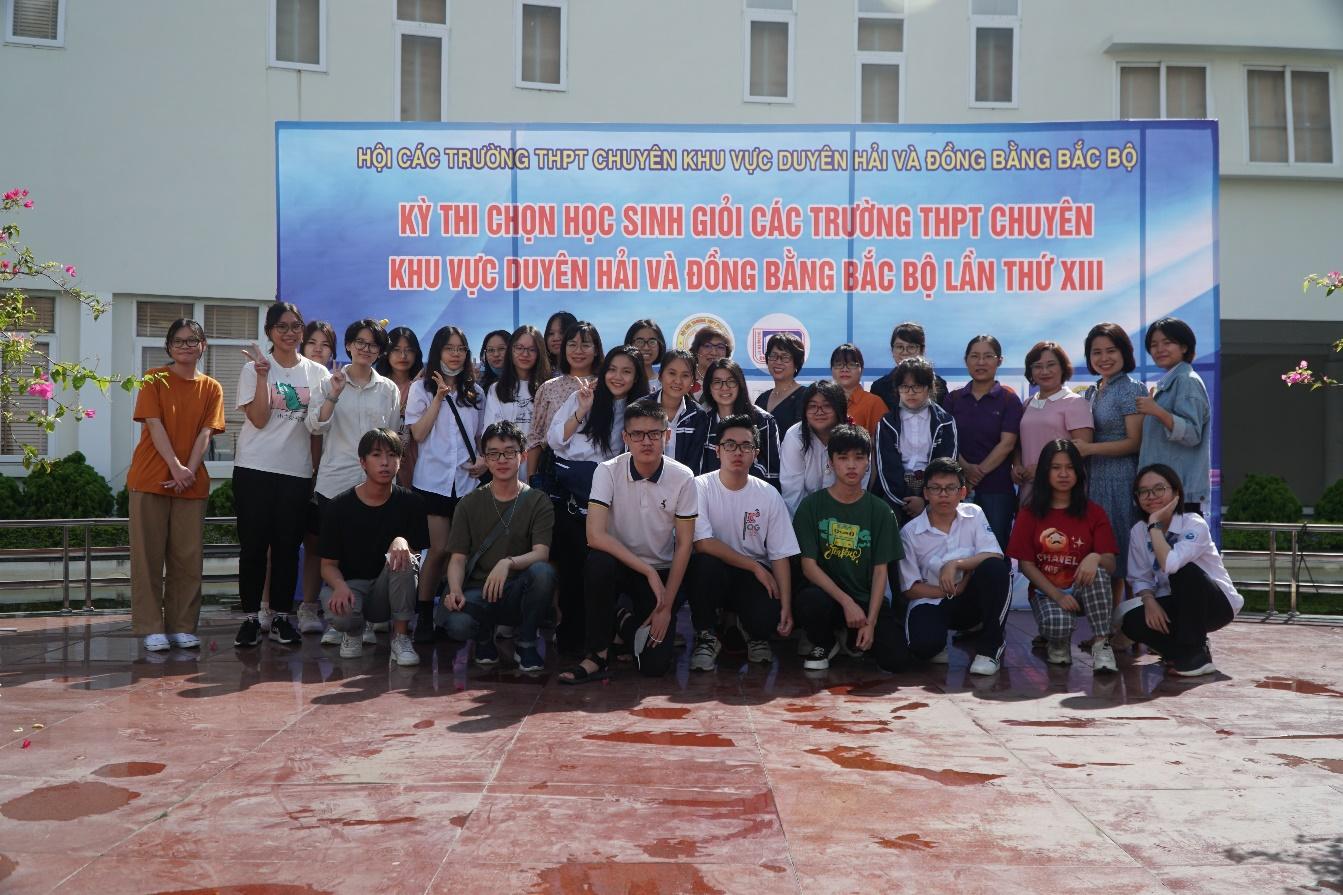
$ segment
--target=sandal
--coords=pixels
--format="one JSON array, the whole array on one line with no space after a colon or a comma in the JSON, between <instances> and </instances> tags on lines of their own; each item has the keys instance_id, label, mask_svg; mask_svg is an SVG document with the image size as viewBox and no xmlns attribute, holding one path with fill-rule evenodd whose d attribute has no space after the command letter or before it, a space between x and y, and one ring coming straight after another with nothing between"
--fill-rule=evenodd
<instances>
[{"instance_id":1,"label":"sandal","mask_svg":"<svg viewBox=\"0 0 1343 895\"><path fill-rule=\"evenodd\" d=\"M598 656L594 653L590 653L583 659L597 665L597 670L590 671L580 663L572 668L566 670L559 675L558 680L560 684L569 685L577 685L608 679L608 660Z\"/></svg>"}]
</instances>

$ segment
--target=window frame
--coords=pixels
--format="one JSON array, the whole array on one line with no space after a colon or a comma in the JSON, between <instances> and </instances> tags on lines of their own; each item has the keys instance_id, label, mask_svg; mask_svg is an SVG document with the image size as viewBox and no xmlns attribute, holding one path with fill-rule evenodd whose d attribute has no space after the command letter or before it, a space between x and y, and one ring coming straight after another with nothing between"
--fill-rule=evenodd
<instances>
[{"instance_id":1,"label":"window frame","mask_svg":"<svg viewBox=\"0 0 1343 895\"><path fill-rule=\"evenodd\" d=\"M445 23L430 23L399 19L397 13L397 0L391 0L393 20L394 66L392 120L401 122L402 54L403 36L433 37L441 40L442 46L440 80L440 108L439 121L448 121L449 81L449 65L451 13L450 3L446 5Z\"/></svg>"},{"instance_id":2,"label":"window frame","mask_svg":"<svg viewBox=\"0 0 1343 895\"><path fill-rule=\"evenodd\" d=\"M277 7L278 0L268 0L268 27L267 32L268 54L268 68L327 73L327 26L328 4L327 0L317 0L319 6L318 19L318 54L319 60L317 64L285 61L277 59L277 51L276 30L278 22Z\"/></svg>"},{"instance_id":3,"label":"window frame","mask_svg":"<svg viewBox=\"0 0 1343 895\"><path fill-rule=\"evenodd\" d=\"M1333 69L1306 65L1274 65L1249 63L1242 66L1242 83L1244 87L1244 150L1243 157L1246 165L1283 169L1302 168L1320 170L1337 167L1340 163L1338 128L1335 123L1335 82ZM1250 154L1251 132L1248 79L1250 71L1282 72L1284 76L1285 121L1287 144L1287 157L1285 161L1265 161L1252 159ZM1325 74L1328 93L1326 103L1330 111L1330 125L1329 142L1332 158L1329 162L1295 161L1294 113L1293 108L1291 82L1293 72Z\"/></svg>"},{"instance_id":4,"label":"window frame","mask_svg":"<svg viewBox=\"0 0 1343 895\"><path fill-rule=\"evenodd\" d=\"M862 0L854 0L855 18L854 22L855 74L855 124L903 123L905 116L906 80L906 52L904 48L909 22L908 13L875 12L864 12L861 7ZM863 96L862 89L863 68L864 64L893 65L899 69L898 109L897 122L863 122L862 117ZM898 51L879 51L859 49L861 22L865 19L895 21L902 22L902 49Z\"/></svg>"},{"instance_id":5,"label":"window frame","mask_svg":"<svg viewBox=\"0 0 1343 895\"><path fill-rule=\"evenodd\" d=\"M556 92L567 92L569 4L569 0L514 0L514 85L515 89L542 90ZM557 8L560 12L560 37L559 82L555 83L528 81L523 78L523 31L524 9L527 5Z\"/></svg>"},{"instance_id":6,"label":"window frame","mask_svg":"<svg viewBox=\"0 0 1343 895\"><path fill-rule=\"evenodd\" d=\"M1211 64L1207 62L1177 60L1143 61L1133 60L1117 61L1115 65L1114 114L1115 120L1145 120L1143 119L1121 119L1122 93L1122 73L1124 68L1158 68L1159 114L1159 120L1169 120L1167 105L1166 80L1168 67L1183 68L1201 68L1204 72L1204 98L1206 114L1204 120L1212 120L1216 118L1213 102L1211 79Z\"/></svg>"},{"instance_id":7,"label":"window frame","mask_svg":"<svg viewBox=\"0 0 1343 895\"><path fill-rule=\"evenodd\" d=\"M28 301L31 305L33 298L50 298L52 302L52 328L48 331L35 333L32 329L20 330L23 334L32 338L36 347L45 346L40 349L50 358L60 358L60 351L58 319L60 315L59 294L40 291L35 295L30 291ZM4 439L0 436L0 464L7 466L24 461L24 454L22 450L17 453L3 453ZM49 459L56 448L55 442L59 431L46 433L46 448L38 454L38 458ZM16 417L16 423L27 423L26 410L21 417ZM17 402L29 396L25 395L13 395L10 400ZM25 371L29 369L29 364L22 363L20 369ZM48 410L53 399L43 402Z\"/></svg>"},{"instance_id":8,"label":"window frame","mask_svg":"<svg viewBox=\"0 0 1343 895\"><path fill-rule=\"evenodd\" d=\"M774 10L754 8L749 5L750 0L742 0L743 18L743 101L749 103L778 104L795 104L796 86L795 80L796 72L796 0L790 10ZM786 68L787 90L785 96L756 96L751 94L751 27L754 22L784 23L787 27L787 64Z\"/></svg>"},{"instance_id":9,"label":"window frame","mask_svg":"<svg viewBox=\"0 0 1343 895\"><path fill-rule=\"evenodd\" d=\"M969 10L968 107L972 109L1018 109L1020 104L1020 53L1021 11L1022 1L1018 0L1016 16L975 14L973 10L974 0L967 0ZM1012 62L1011 95L1009 101L978 101L975 97L977 65L977 39L978 31L985 28L998 29L1009 29L1012 33Z\"/></svg>"},{"instance_id":10,"label":"window frame","mask_svg":"<svg viewBox=\"0 0 1343 895\"><path fill-rule=\"evenodd\" d=\"M148 296L138 295L134 297L135 312L132 321L134 364L138 375L143 376L149 367L144 366L144 348L156 348L162 356L153 366L168 366L171 361L163 351L163 336L138 336L138 308L141 303L190 305L192 310L190 318L199 321L204 327L206 318L205 312L206 306L249 307L255 311L256 323L256 338L229 338L209 339L207 334L207 352L224 351L238 351L254 343L261 345L265 342L264 331L263 305L245 301L167 296ZM215 459L211 456L214 450L213 437L204 457L211 475L226 475L231 473L236 455L236 440L240 432L232 427L222 437L234 439L234 456L226 459ZM234 409L229 403L229 390L237 388L237 383L219 381L224 392L225 416ZM211 375L203 362L198 368L204 374ZM135 439L138 444L139 432L136 428Z\"/></svg>"},{"instance_id":11,"label":"window frame","mask_svg":"<svg viewBox=\"0 0 1343 895\"><path fill-rule=\"evenodd\" d=\"M65 23L68 0L56 0L57 6L57 31L55 40L18 36L14 34L14 0L5 0L5 8L4 13L5 27L3 43L7 45L24 46L38 48L65 48Z\"/></svg>"}]
</instances>

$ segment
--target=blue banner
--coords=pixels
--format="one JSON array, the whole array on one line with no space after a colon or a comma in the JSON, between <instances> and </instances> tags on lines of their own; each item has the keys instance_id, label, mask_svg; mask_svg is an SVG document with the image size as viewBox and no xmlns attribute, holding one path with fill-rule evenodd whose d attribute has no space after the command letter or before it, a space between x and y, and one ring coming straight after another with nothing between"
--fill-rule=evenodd
<instances>
[{"instance_id":1,"label":"blue banner","mask_svg":"<svg viewBox=\"0 0 1343 895\"><path fill-rule=\"evenodd\" d=\"M1139 376L1152 383L1161 376L1140 348L1147 323L1167 314L1184 318L1198 335L1198 369L1218 407L1217 129L1210 120L984 125L750 127L341 123L277 123L278 295L341 329L351 320L371 316L414 328L425 345L439 325L457 324L477 346L484 333L528 322L541 328L552 311L566 309L597 324L609 346L617 343L632 320L652 316L673 343L686 346L698 327L712 322L728 332L747 375L765 381L763 343L772 331L795 331L809 349L802 381L828 375L832 347L849 340L863 349L869 381L891 368L890 329L905 319L925 325L930 359L952 384L966 380L964 346L978 332L995 334L1004 346L1003 380L1025 393L1023 356L1039 339L1055 339L1069 350L1084 380L1083 340L1090 327L1105 320L1123 324L1139 348ZM1214 507L1218 504L1219 419L1213 420Z\"/></svg>"}]
</instances>

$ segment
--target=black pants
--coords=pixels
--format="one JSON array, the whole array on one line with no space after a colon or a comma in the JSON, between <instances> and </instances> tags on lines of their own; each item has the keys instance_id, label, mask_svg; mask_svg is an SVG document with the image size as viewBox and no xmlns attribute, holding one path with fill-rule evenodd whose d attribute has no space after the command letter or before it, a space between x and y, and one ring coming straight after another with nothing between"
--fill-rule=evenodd
<instances>
[{"instance_id":1,"label":"black pants","mask_svg":"<svg viewBox=\"0 0 1343 895\"><path fill-rule=\"evenodd\" d=\"M939 602L912 606L908 611L906 619L906 633L911 654L920 659L930 659L944 649L948 632L952 630L966 630L978 625L982 626L976 638L976 653L1001 661L1004 640L1003 627L1009 601L1009 568L1005 559L994 557L983 562L974 570L963 593L953 599L944 599Z\"/></svg>"},{"instance_id":2,"label":"black pants","mask_svg":"<svg viewBox=\"0 0 1343 895\"><path fill-rule=\"evenodd\" d=\"M305 533L312 479L267 472L235 466L233 477L235 510L240 547L239 564L239 589L242 611L253 614L259 610L265 585L269 552L271 594L277 595L275 611L287 612L298 580L298 549Z\"/></svg>"},{"instance_id":3,"label":"black pants","mask_svg":"<svg viewBox=\"0 0 1343 895\"><path fill-rule=\"evenodd\" d=\"M806 584L798 591L794 603L794 614L796 622L805 632L813 645L829 649L835 644L835 629L847 626L842 607L829 594L812 584ZM909 666L909 655L902 619L889 603L883 603L879 612L872 645L869 652L883 670L894 672L903 670Z\"/></svg>"},{"instance_id":4,"label":"black pants","mask_svg":"<svg viewBox=\"0 0 1343 895\"><path fill-rule=\"evenodd\" d=\"M617 598L623 594L631 601L632 614L620 630L622 641L635 647L635 664L644 675L661 676L673 664L675 612L673 607L672 618L661 644L648 644L640 651L635 639L637 630L655 607L656 601L647 579L611 555L600 550L589 550L584 565L584 588L586 592L586 650L590 653L602 653L609 649L615 628ZM669 570L661 570L659 574L665 584Z\"/></svg>"},{"instance_id":5,"label":"black pants","mask_svg":"<svg viewBox=\"0 0 1343 895\"><path fill-rule=\"evenodd\" d=\"M771 598L765 588L750 571L733 567L710 555L695 552L690 559L687 574L692 620L695 631L714 630L717 620L717 614L720 609L731 609L737 612L739 619L751 640L769 640L780 622L781 604L778 599Z\"/></svg>"},{"instance_id":6,"label":"black pants","mask_svg":"<svg viewBox=\"0 0 1343 895\"><path fill-rule=\"evenodd\" d=\"M586 516L570 511L567 502L552 501L555 511L555 522L550 556L557 573L561 619L557 634L558 645L566 652L577 652L584 644L586 609L584 591L584 568L588 549L586 539Z\"/></svg>"},{"instance_id":7,"label":"black pants","mask_svg":"<svg viewBox=\"0 0 1343 895\"><path fill-rule=\"evenodd\" d=\"M1178 660L1202 650L1207 634L1229 624L1234 616L1226 596L1202 569L1191 563L1169 576L1171 594L1156 599L1167 615L1169 634L1154 630L1147 625L1142 605L1129 610L1122 618L1121 627L1127 636L1154 649L1167 659Z\"/></svg>"}]
</instances>

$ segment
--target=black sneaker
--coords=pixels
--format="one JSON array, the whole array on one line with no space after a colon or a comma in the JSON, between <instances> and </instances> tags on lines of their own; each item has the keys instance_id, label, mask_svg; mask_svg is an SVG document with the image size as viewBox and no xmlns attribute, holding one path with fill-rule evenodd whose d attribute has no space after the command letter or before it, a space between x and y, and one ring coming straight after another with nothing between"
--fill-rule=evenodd
<instances>
[{"instance_id":1,"label":"black sneaker","mask_svg":"<svg viewBox=\"0 0 1343 895\"><path fill-rule=\"evenodd\" d=\"M273 619L269 636L271 640L287 645L301 642L301 636L292 623L287 615L278 615Z\"/></svg>"},{"instance_id":2,"label":"black sneaker","mask_svg":"<svg viewBox=\"0 0 1343 895\"><path fill-rule=\"evenodd\" d=\"M235 638L235 646L242 647L255 647L261 641L261 629L259 621L255 618L246 618L241 625Z\"/></svg>"},{"instance_id":3,"label":"black sneaker","mask_svg":"<svg viewBox=\"0 0 1343 895\"><path fill-rule=\"evenodd\" d=\"M539 652L536 645L518 646L516 652L519 670L525 672L536 672L544 669L544 661Z\"/></svg>"},{"instance_id":4,"label":"black sneaker","mask_svg":"<svg viewBox=\"0 0 1343 895\"><path fill-rule=\"evenodd\" d=\"M836 654L838 647L837 642L833 647L813 646L805 658L803 664L805 670L827 670L830 666L830 660Z\"/></svg>"},{"instance_id":5,"label":"black sneaker","mask_svg":"<svg viewBox=\"0 0 1343 895\"><path fill-rule=\"evenodd\" d=\"M499 664L499 653L498 648L494 641L490 640L478 640L474 642L474 663L483 667L489 667Z\"/></svg>"},{"instance_id":6,"label":"black sneaker","mask_svg":"<svg viewBox=\"0 0 1343 895\"><path fill-rule=\"evenodd\" d=\"M1217 669L1212 661L1209 650L1205 647L1175 661L1173 670L1175 674L1184 677L1193 677L1216 673Z\"/></svg>"}]
</instances>

